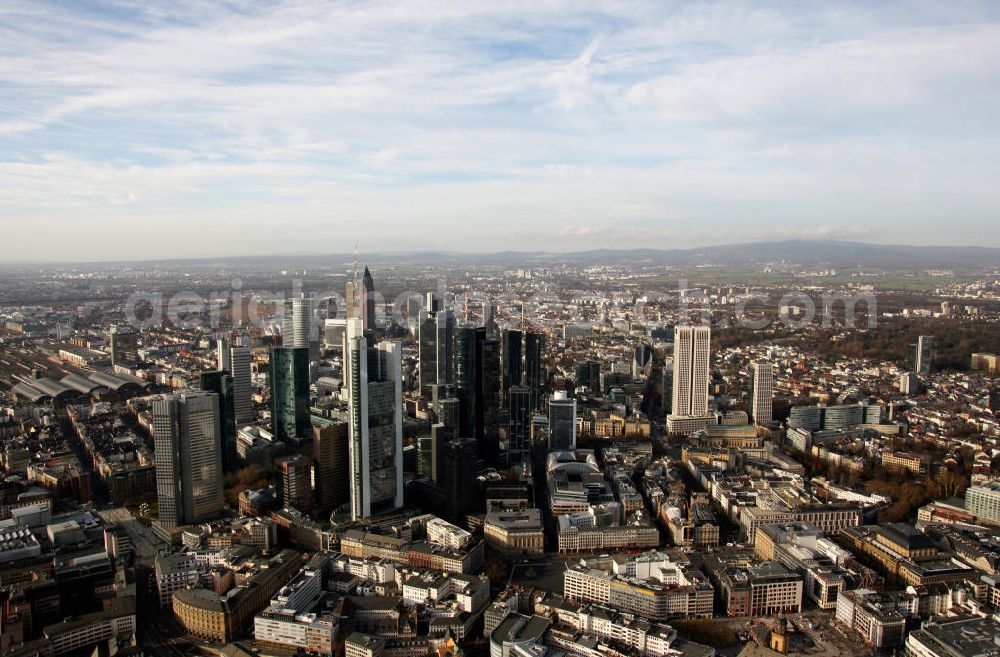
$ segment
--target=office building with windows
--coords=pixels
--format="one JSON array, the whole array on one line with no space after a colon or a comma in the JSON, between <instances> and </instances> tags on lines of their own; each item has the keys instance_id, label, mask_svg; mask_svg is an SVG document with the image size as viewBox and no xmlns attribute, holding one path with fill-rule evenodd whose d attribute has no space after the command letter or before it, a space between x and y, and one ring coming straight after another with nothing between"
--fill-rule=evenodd
<instances>
[{"instance_id":1,"label":"office building with windows","mask_svg":"<svg viewBox=\"0 0 1000 657\"><path fill-rule=\"evenodd\" d=\"M930 373L934 352L934 336L920 335L915 346L914 361L914 370L917 374L921 374L925 375Z\"/></svg>"},{"instance_id":2,"label":"office building with windows","mask_svg":"<svg viewBox=\"0 0 1000 657\"><path fill-rule=\"evenodd\" d=\"M109 349L112 366L131 366L139 362L138 347L138 332L128 325L116 325L111 327L109 335Z\"/></svg>"},{"instance_id":3,"label":"office building with windows","mask_svg":"<svg viewBox=\"0 0 1000 657\"><path fill-rule=\"evenodd\" d=\"M373 332L376 328L376 309L375 288L372 275L366 265L362 278L360 316L362 320L363 327L366 332Z\"/></svg>"},{"instance_id":4,"label":"office building with windows","mask_svg":"<svg viewBox=\"0 0 1000 657\"><path fill-rule=\"evenodd\" d=\"M710 328L706 326L676 326L674 333L672 404L672 415L677 416L696 417L705 416L708 410L709 359L710 353Z\"/></svg>"},{"instance_id":5,"label":"office building with windows","mask_svg":"<svg viewBox=\"0 0 1000 657\"><path fill-rule=\"evenodd\" d=\"M276 460L275 464L281 476L282 492L282 502L284 506L294 508L308 514L314 507L312 483L312 470L313 466L311 460L305 456L296 454L281 457Z\"/></svg>"},{"instance_id":6,"label":"office building with windows","mask_svg":"<svg viewBox=\"0 0 1000 657\"><path fill-rule=\"evenodd\" d=\"M313 418L313 456L315 495L318 510L322 514L329 514L349 501L349 451L348 446L349 428L346 422L321 418Z\"/></svg>"},{"instance_id":7,"label":"office building with windows","mask_svg":"<svg viewBox=\"0 0 1000 657\"><path fill-rule=\"evenodd\" d=\"M204 392L188 392L159 397L152 401L152 418L160 523L167 527L203 522L214 519L223 511L223 498L221 434L218 394Z\"/></svg>"},{"instance_id":8,"label":"office building with windows","mask_svg":"<svg viewBox=\"0 0 1000 657\"><path fill-rule=\"evenodd\" d=\"M965 509L970 513L976 516L980 522L992 525L1000 525L1000 482L993 482L973 485L965 490Z\"/></svg>"},{"instance_id":9,"label":"office building with windows","mask_svg":"<svg viewBox=\"0 0 1000 657\"><path fill-rule=\"evenodd\" d=\"M523 385L523 332L518 330L509 329L502 332L501 341L501 404L503 408L508 408L510 388Z\"/></svg>"},{"instance_id":10,"label":"office building with windows","mask_svg":"<svg viewBox=\"0 0 1000 657\"><path fill-rule=\"evenodd\" d=\"M546 365L544 361L545 337L542 333L530 331L524 334L524 385L528 387L530 396L532 410L542 411L544 408L545 392L547 381Z\"/></svg>"},{"instance_id":11,"label":"office building with windows","mask_svg":"<svg viewBox=\"0 0 1000 657\"><path fill-rule=\"evenodd\" d=\"M759 424L770 423L773 419L772 403L773 395L773 365L765 361L755 361L751 367L751 388L750 392L751 404L751 414L754 423Z\"/></svg>"},{"instance_id":12,"label":"office building with windows","mask_svg":"<svg viewBox=\"0 0 1000 657\"><path fill-rule=\"evenodd\" d=\"M270 376L271 388L272 421L274 433L278 440L295 440L305 437L309 428L309 368L308 347L276 347L271 349L271 372Z\"/></svg>"},{"instance_id":13,"label":"office building with windows","mask_svg":"<svg viewBox=\"0 0 1000 657\"><path fill-rule=\"evenodd\" d=\"M236 468L238 461L236 450L236 430L233 383L232 376L226 371L208 371L199 373L199 389L205 392L215 393L218 397L221 449L223 470L228 472Z\"/></svg>"},{"instance_id":14,"label":"office building with windows","mask_svg":"<svg viewBox=\"0 0 1000 657\"><path fill-rule=\"evenodd\" d=\"M230 373L232 376L233 390L234 419L238 429L253 422L254 416L251 397L253 389L252 382L252 357L249 347L242 343L231 346L229 352Z\"/></svg>"},{"instance_id":15,"label":"office building with windows","mask_svg":"<svg viewBox=\"0 0 1000 657\"><path fill-rule=\"evenodd\" d=\"M452 348L455 329L455 319L452 311L442 311L428 313L419 324L419 369L421 393L426 398L430 398L432 385L444 385L450 383Z\"/></svg>"},{"instance_id":16,"label":"office building with windows","mask_svg":"<svg viewBox=\"0 0 1000 657\"><path fill-rule=\"evenodd\" d=\"M565 391L557 391L549 401L549 451L575 450L576 446L576 400L568 397Z\"/></svg>"},{"instance_id":17,"label":"office building with windows","mask_svg":"<svg viewBox=\"0 0 1000 657\"><path fill-rule=\"evenodd\" d=\"M363 322L353 318L348 322L345 355L345 382L348 393L349 421L350 499L352 519L359 519L400 508L403 503L402 406L402 379L401 348L398 342L385 341L369 347Z\"/></svg>"}]
</instances>

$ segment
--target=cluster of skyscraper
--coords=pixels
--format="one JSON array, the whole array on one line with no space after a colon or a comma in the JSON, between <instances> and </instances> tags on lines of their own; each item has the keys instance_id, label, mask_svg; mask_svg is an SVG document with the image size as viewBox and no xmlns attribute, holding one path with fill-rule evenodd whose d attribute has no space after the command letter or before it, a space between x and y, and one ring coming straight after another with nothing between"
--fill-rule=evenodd
<instances>
[{"instance_id":1,"label":"cluster of skyscraper","mask_svg":"<svg viewBox=\"0 0 1000 657\"><path fill-rule=\"evenodd\" d=\"M347 318L334 320L343 355L342 399L346 403L347 427L342 432L335 421L314 426L310 405L311 367L318 357L320 338L318 312L312 295L300 294L284 304L283 345L270 348L270 393L273 438L296 449L311 438L315 445L315 493L302 482L311 480L310 459L305 456L279 460L285 496L307 511L316 500L323 511L345 502L355 520L403 506L403 375L400 343L376 338L374 281L366 267L358 305L354 303L354 284L348 286ZM546 396L545 339L542 333L510 329L499 332L488 315L482 326L459 322L435 294L428 294L417 316L419 389L435 419L430 436L418 440L418 469L450 494L461 496L463 482L454 467L444 476L441 459L464 464L461 472L472 473L478 460L495 465L519 465L531 452L534 418L547 410L548 450L576 448L577 402L562 391ZM236 440L238 430L255 421L251 400L251 353L244 338L225 335L218 339L218 371L203 372L198 379L201 391L167 395L153 403L158 488L162 521L169 525L203 521L221 513L223 472L237 467ZM676 326L670 381L671 411L667 424L700 423L709 418L710 330L708 326ZM773 373L771 364L759 360L751 365L750 409L755 423L771 422ZM578 369L581 386L600 387L600 363L583 363ZM633 373L646 368L653 356L647 344L634 353Z\"/></svg>"},{"instance_id":2,"label":"cluster of skyscraper","mask_svg":"<svg viewBox=\"0 0 1000 657\"><path fill-rule=\"evenodd\" d=\"M309 512L315 498L324 511L349 501L350 515L356 519L403 506L402 417L402 372L400 344L389 341L375 341L376 307L373 278L366 267L358 306L354 306L354 284L348 284L347 318L343 335L344 393L348 408L347 431L341 431L342 422L321 422L315 428L310 409L311 365L319 358L320 324L314 297L304 293L284 302L282 320L282 345L270 348L270 385L271 421L274 438L294 448L312 437L317 471L313 496L312 460L298 453L276 460L282 479L283 502ZM165 395L154 400L152 409L160 521L167 527L205 521L220 516L223 506L223 474L239 465L235 441L239 429L253 423L252 388L252 355L244 337L220 336L217 349L218 370L199 374L199 391ZM128 344L124 330L117 339L120 357L127 358ZM347 479L346 496L341 494L343 479Z\"/></svg>"},{"instance_id":3,"label":"cluster of skyscraper","mask_svg":"<svg viewBox=\"0 0 1000 657\"><path fill-rule=\"evenodd\" d=\"M443 308L435 294L427 294L425 307L420 310L418 322L420 390L438 420L431 439L469 438L474 440L478 454L490 463L519 463L529 451L532 413L543 410L545 390L545 370L542 358L544 339L543 334L510 329L498 332L492 322L486 321L483 326L457 323L452 311ZM434 458L425 453L425 461Z\"/></svg>"}]
</instances>

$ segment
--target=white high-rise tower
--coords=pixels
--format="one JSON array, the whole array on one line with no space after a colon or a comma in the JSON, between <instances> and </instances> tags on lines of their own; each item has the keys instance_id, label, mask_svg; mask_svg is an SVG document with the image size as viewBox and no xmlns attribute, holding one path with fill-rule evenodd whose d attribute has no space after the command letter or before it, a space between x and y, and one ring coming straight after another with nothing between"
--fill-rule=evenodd
<instances>
[{"instance_id":1,"label":"white high-rise tower","mask_svg":"<svg viewBox=\"0 0 1000 657\"><path fill-rule=\"evenodd\" d=\"M310 360L316 360L319 355L319 324L316 312L316 306L313 296L303 292L300 296L293 298L291 306L292 318L289 326L290 334L282 338L285 346L304 347L309 348Z\"/></svg>"},{"instance_id":2,"label":"white high-rise tower","mask_svg":"<svg viewBox=\"0 0 1000 657\"><path fill-rule=\"evenodd\" d=\"M751 409L753 422L757 424L771 422L773 418L772 404L773 392L773 367L771 363L761 360L752 363L752 390Z\"/></svg>"},{"instance_id":3,"label":"white high-rise tower","mask_svg":"<svg viewBox=\"0 0 1000 657\"><path fill-rule=\"evenodd\" d=\"M230 343L228 336L220 336L217 340L217 358L218 370L221 371L231 372Z\"/></svg>"},{"instance_id":4,"label":"white high-rise tower","mask_svg":"<svg viewBox=\"0 0 1000 657\"><path fill-rule=\"evenodd\" d=\"M350 504L353 519L359 519L400 508L403 504L402 411L402 378L401 347L398 342L384 341L370 348L364 329L364 321L358 318L350 318L347 323L344 354L345 370L345 383L348 392L349 422Z\"/></svg>"},{"instance_id":5,"label":"white high-rise tower","mask_svg":"<svg viewBox=\"0 0 1000 657\"><path fill-rule=\"evenodd\" d=\"M233 383L233 394L234 420L238 428L245 426L253 421L253 411L251 399L252 385L251 377L252 373L252 356L249 349L246 345L246 336L238 336L234 344L228 336L219 336L217 350L218 370L231 373Z\"/></svg>"},{"instance_id":6,"label":"white high-rise tower","mask_svg":"<svg viewBox=\"0 0 1000 657\"><path fill-rule=\"evenodd\" d=\"M710 350L710 328L706 326L683 326L677 325L674 332L673 376L672 401L672 416L701 417L707 415L708 409L709 362Z\"/></svg>"},{"instance_id":7,"label":"white high-rise tower","mask_svg":"<svg viewBox=\"0 0 1000 657\"><path fill-rule=\"evenodd\" d=\"M252 357L249 347L241 344L230 347L230 371L233 381L234 418L237 427L242 427L253 422L254 418L251 398L252 388Z\"/></svg>"}]
</instances>

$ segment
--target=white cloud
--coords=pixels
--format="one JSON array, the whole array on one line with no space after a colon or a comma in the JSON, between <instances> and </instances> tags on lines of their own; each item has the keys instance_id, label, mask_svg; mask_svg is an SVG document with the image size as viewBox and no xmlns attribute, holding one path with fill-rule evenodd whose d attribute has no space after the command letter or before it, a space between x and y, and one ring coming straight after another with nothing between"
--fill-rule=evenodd
<instances>
[{"instance_id":1,"label":"white cloud","mask_svg":"<svg viewBox=\"0 0 1000 657\"><path fill-rule=\"evenodd\" d=\"M1000 108L1000 23L989 5L962 5L943 13L930 6L892 5L875 12L866 4L819 8L751 3L691 3L672 8L658 2L597 3L544 0L504 3L384 1L371 3L177 4L146 7L125 4L100 11L12 2L0 8L0 136L0 229L25 257L48 253L27 222L43 219L65 229L73 223L125 222L112 241L104 229L62 243L59 258L140 248L152 233L180 257L192 242L169 239L178 229L210 239L211 226L241 226L225 243L245 253L268 247L302 251L273 241L271 219L298 216L314 233L281 237L304 242L365 239L367 222L378 223L378 249L438 245L444 230L453 248L561 246L607 246L610 240L637 246L671 246L759 235L862 233L920 240L972 241L991 226L1000 195L992 183L1000 171L1000 146L994 118Z\"/></svg>"}]
</instances>

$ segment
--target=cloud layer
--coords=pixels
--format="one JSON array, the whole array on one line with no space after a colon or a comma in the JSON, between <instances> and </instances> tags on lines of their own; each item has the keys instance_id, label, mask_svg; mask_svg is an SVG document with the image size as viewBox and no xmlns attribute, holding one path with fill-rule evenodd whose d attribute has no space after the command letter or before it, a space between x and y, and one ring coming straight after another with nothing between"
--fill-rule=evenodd
<instances>
[{"instance_id":1,"label":"cloud layer","mask_svg":"<svg viewBox=\"0 0 1000 657\"><path fill-rule=\"evenodd\" d=\"M299 2L45 3L11 0L0 5L0 227L8 252L22 259L114 259L321 251L439 248L472 250L700 245L716 241L840 235L882 242L999 244L995 229L1000 207L1000 16L995 3L726 3L600 2L545 0L499 2Z\"/></svg>"}]
</instances>

